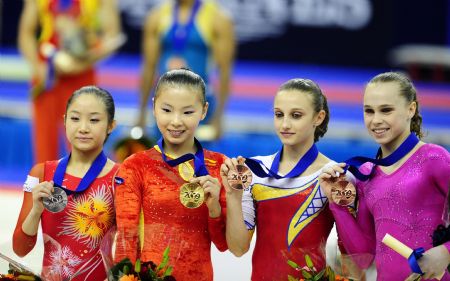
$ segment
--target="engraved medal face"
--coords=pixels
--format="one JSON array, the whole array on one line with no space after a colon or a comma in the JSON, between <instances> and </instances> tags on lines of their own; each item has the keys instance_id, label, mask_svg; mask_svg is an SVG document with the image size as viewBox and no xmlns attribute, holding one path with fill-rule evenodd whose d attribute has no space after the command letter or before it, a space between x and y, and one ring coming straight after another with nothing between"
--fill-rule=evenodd
<instances>
[{"instance_id":1,"label":"engraved medal face","mask_svg":"<svg viewBox=\"0 0 450 281\"><path fill-rule=\"evenodd\" d=\"M66 192L61 188L59 187L54 186L54 191L50 197L43 198L43 204L45 208L49 211L53 213L57 213L63 210L67 205L68 200Z\"/></svg>"},{"instance_id":2,"label":"engraved medal face","mask_svg":"<svg viewBox=\"0 0 450 281\"><path fill-rule=\"evenodd\" d=\"M252 174L249 168L242 164L237 164L239 165L236 165L237 172L233 170L230 170L227 176L228 182L233 189L241 190L243 189L247 189L249 186L252 180Z\"/></svg>"},{"instance_id":3,"label":"engraved medal face","mask_svg":"<svg viewBox=\"0 0 450 281\"><path fill-rule=\"evenodd\" d=\"M191 209L200 207L204 201L204 191L200 184L196 183L186 183L181 186L180 191L180 203L186 207Z\"/></svg>"},{"instance_id":4,"label":"engraved medal face","mask_svg":"<svg viewBox=\"0 0 450 281\"><path fill-rule=\"evenodd\" d=\"M356 190L354 185L343 178L338 178L336 182L332 183L331 194L332 200L337 204L343 206L347 206L353 204L355 200L356 196Z\"/></svg>"}]
</instances>

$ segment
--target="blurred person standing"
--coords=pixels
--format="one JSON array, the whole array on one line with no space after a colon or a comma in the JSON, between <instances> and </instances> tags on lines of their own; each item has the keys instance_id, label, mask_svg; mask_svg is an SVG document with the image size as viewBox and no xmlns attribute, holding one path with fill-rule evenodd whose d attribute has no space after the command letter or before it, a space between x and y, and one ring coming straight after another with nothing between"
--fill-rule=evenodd
<instances>
[{"instance_id":1,"label":"blurred person standing","mask_svg":"<svg viewBox=\"0 0 450 281\"><path fill-rule=\"evenodd\" d=\"M83 85L96 85L95 63L111 54L120 47L124 40L120 32L120 20L115 0L25 0L20 20L19 26L18 47L31 68L31 96L33 104L33 116L34 162L39 163L49 159L57 159L61 151L61 146L64 142L63 131L63 118L66 101L74 91Z\"/></svg>"},{"instance_id":2,"label":"blurred person standing","mask_svg":"<svg viewBox=\"0 0 450 281\"><path fill-rule=\"evenodd\" d=\"M235 49L235 40L233 23L230 18L214 0L166 0L150 11L144 25L143 42L143 54L144 58L140 89L141 97L140 110L137 125L144 130L146 124L147 106L151 90L157 77L169 70L183 67L188 68L201 76L208 85L207 98L210 108L209 113L204 122L212 126L205 126L206 131L199 128L202 139L218 139L222 133L222 120L226 101L229 95L230 85L230 79ZM212 89L210 78L211 70L211 58L218 70L219 80L217 91Z\"/></svg>"}]
</instances>

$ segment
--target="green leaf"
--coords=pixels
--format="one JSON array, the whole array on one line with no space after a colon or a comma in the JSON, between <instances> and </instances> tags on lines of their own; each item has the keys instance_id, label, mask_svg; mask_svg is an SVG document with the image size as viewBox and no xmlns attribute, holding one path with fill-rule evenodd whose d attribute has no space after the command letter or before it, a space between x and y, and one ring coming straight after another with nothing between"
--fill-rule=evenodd
<instances>
[{"instance_id":1,"label":"green leaf","mask_svg":"<svg viewBox=\"0 0 450 281\"><path fill-rule=\"evenodd\" d=\"M331 281L335 281L335 274L333 270L328 266L327 265L328 280Z\"/></svg>"},{"instance_id":2,"label":"green leaf","mask_svg":"<svg viewBox=\"0 0 450 281\"><path fill-rule=\"evenodd\" d=\"M141 263L140 259L137 259L135 265L135 271L136 273L140 273L141 269Z\"/></svg>"},{"instance_id":3,"label":"green leaf","mask_svg":"<svg viewBox=\"0 0 450 281\"><path fill-rule=\"evenodd\" d=\"M130 271L130 269L128 265L124 265L123 268L123 273L126 275L128 275Z\"/></svg>"},{"instance_id":4,"label":"green leaf","mask_svg":"<svg viewBox=\"0 0 450 281\"><path fill-rule=\"evenodd\" d=\"M290 260L287 261L287 262L291 267L295 269L299 268L298 264L297 264L294 262Z\"/></svg>"},{"instance_id":5,"label":"green leaf","mask_svg":"<svg viewBox=\"0 0 450 281\"><path fill-rule=\"evenodd\" d=\"M171 275L173 271L173 267L172 266L168 266L164 273L163 277L168 276L170 276Z\"/></svg>"},{"instance_id":6,"label":"green leaf","mask_svg":"<svg viewBox=\"0 0 450 281\"><path fill-rule=\"evenodd\" d=\"M306 278L308 278L308 279L313 277L313 275L307 271L302 269L301 271L303 276Z\"/></svg>"},{"instance_id":7,"label":"green leaf","mask_svg":"<svg viewBox=\"0 0 450 281\"><path fill-rule=\"evenodd\" d=\"M306 254L305 257L305 259L307 267L311 269L312 271L314 267L314 265L309 255Z\"/></svg>"},{"instance_id":8,"label":"green leaf","mask_svg":"<svg viewBox=\"0 0 450 281\"><path fill-rule=\"evenodd\" d=\"M320 280L323 276L325 272L325 269L319 272L319 273L315 275L313 280L316 281Z\"/></svg>"},{"instance_id":9,"label":"green leaf","mask_svg":"<svg viewBox=\"0 0 450 281\"><path fill-rule=\"evenodd\" d=\"M158 266L156 270L157 272L162 269L166 267L168 263L169 259L169 254L170 250L169 249L169 245L165 250L163 254L163 259L159 265Z\"/></svg>"},{"instance_id":10,"label":"green leaf","mask_svg":"<svg viewBox=\"0 0 450 281\"><path fill-rule=\"evenodd\" d=\"M290 275L288 275L288 281L298 281L300 280Z\"/></svg>"}]
</instances>

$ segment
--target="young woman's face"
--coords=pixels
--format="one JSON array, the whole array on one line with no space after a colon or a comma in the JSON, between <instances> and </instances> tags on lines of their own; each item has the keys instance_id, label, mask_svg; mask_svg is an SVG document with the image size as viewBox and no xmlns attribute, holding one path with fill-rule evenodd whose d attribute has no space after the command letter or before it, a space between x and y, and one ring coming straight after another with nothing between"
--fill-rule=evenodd
<instances>
[{"instance_id":1,"label":"young woman's face","mask_svg":"<svg viewBox=\"0 0 450 281\"><path fill-rule=\"evenodd\" d=\"M308 93L296 90L284 90L277 93L274 102L274 125L278 136L283 144L293 146L300 144L303 144L308 141L313 142L314 140L314 134L316 126L320 125L325 117L325 113L323 110L318 113L315 112L313 107L312 98Z\"/></svg>"},{"instance_id":2,"label":"young woman's face","mask_svg":"<svg viewBox=\"0 0 450 281\"><path fill-rule=\"evenodd\" d=\"M65 120L66 136L72 146L72 150L77 150L85 152L92 151L96 151L103 148L104 142L107 136L112 130L114 126L114 123L108 125L108 118L105 105L102 100L91 94L82 94L73 100L66 113Z\"/></svg>"},{"instance_id":3,"label":"young woman's face","mask_svg":"<svg viewBox=\"0 0 450 281\"><path fill-rule=\"evenodd\" d=\"M394 82L383 83L378 82L369 84L366 88L364 96L364 119L366 128L375 141L381 145L397 147L410 133L410 127L411 119L414 115L416 108L416 102L408 103L400 93L400 86Z\"/></svg>"},{"instance_id":4,"label":"young woman's face","mask_svg":"<svg viewBox=\"0 0 450 281\"><path fill-rule=\"evenodd\" d=\"M158 127L166 143L169 143L175 145L182 145L193 140L196 128L198 127L200 121L205 118L208 106L207 102L203 107L200 91L193 87L182 85L177 86L164 86L159 89L159 92L154 102L154 109L153 113Z\"/></svg>"}]
</instances>

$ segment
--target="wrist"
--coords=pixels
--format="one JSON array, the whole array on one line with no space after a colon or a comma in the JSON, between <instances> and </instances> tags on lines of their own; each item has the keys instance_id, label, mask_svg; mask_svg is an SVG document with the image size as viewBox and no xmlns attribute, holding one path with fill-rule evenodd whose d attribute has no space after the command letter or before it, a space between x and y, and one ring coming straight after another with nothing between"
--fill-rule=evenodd
<instances>
[{"instance_id":1,"label":"wrist","mask_svg":"<svg viewBox=\"0 0 450 281\"><path fill-rule=\"evenodd\" d=\"M220 217L221 213L221 207L219 203L217 201L217 204L212 204L214 205L208 208L209 212L209 217L212 218L216 218Z\"/></svg>"}]
</instances>

